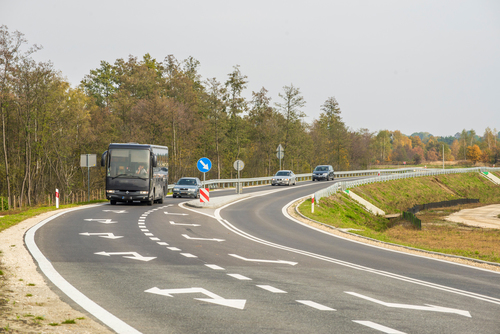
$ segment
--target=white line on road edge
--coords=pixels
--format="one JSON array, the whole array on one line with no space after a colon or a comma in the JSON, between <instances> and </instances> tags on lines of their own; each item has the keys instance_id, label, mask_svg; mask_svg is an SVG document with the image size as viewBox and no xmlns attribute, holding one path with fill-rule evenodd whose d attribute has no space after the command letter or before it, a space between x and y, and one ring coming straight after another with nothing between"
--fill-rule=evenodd
<instances>
[{"instance_id":1,"label":"white line on road edge","mask_svg":"<svg viewBox=\"0 0 500 334\"><path fill-rule=\"evenodd\" d=\"M367 321L353 320L353 322L363 325L382 332L389 334L406 334L406 333L384 326L378 324L370 321Z\"/></svg>"},{"instance_id":2,"label":"white line on road edge","mask_svg":"<svg viewBox=\"0 0 500 334\"><path fill-rule=\"evenodd\" d=\"M65 211L48 218L42 221L27 231L25 237L26 246L31 254L38 264L39 268L49 280L65 294L88 312L98 319L117 333L132 334L141 333L118 318L94 302L74 287L59 274L45 256L41 252L34 240L35 234L37 230L50 221L68 212L94 207L99 205L94 205L92 206L86 206L81 208L77 208Z\"/></svg>"}]
</instances>

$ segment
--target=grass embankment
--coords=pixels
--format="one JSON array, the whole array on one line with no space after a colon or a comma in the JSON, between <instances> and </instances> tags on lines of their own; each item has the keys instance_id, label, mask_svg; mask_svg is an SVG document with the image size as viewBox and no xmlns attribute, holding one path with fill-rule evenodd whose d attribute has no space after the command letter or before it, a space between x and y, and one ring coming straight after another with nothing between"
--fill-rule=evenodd
<instances>
[{"instance_id":1,"label":"grass embankment","mask_svg":"<svg viewBox=\"0 0 500 334\"><path fill-rule=\"evenodd\" d=\"M467 208L500 203L500 188L477 173L465 173L407 179L366 185L351 190L388 213L398 213L415 205L464 198L476 198L480 200L480 204L470 204L423 211L417 215L422 221L422 230L417 230L409 223L400 218L391 220L370 214L345 194L340 193L328 198L321 198L312 215L310 199L306 201L298 208L303 214L315 220L340 228L352 228L354 233L379 240L427 250L479 259L491 262L500 262L500 230L470 227L460 223L449 222L443 219L454 212Z\"/></svg>"},{"instance_id":2,"label":"grass embankment","mask_svg":"<svg viewBox=\"0 0 500 334\"><path fill-rule=\"evenodd\" d=\"M44 206L42 207L25 208L7 211L0 211L0 216L4 216L0 218L0 232L8 228L17 224L26 219L34 217L43 213L56 210L56 206ZM61 205L58 207L61 209L74 207L87 204L99 203L100 202L104 202L107 200L96 200L94 201L77 203L73 204Z\"/></svg>"}]
</instances>

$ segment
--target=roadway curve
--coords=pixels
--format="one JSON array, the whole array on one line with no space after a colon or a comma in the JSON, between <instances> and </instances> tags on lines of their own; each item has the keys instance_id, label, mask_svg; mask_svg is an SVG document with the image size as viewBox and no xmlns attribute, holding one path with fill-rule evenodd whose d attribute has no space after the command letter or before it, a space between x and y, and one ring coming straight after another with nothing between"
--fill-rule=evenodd
<instances>
[{"instance_id":1,"label":"roadway curve","mask_svg":"<svg viewBox=\"0 0 500 334\"><path fill-rule=\"evenodd\" d=\"M168 198L163 205L102 205L69 212L45 222L27 233L26 243L42 269L55 285L70 297L63 297L68 303L84 309L119 333L432 333L498 333L500 308L500 275L496 272L388 250L355 242L313 229L285 216L282 210L289 202L325 187L327 183L303 182L293 187L257 187L249 191L269 191L216 210L194 210L179 206L183 200ZM213 192L210 196L227 195L229 191Z\"/></svg>"}]
</instances>

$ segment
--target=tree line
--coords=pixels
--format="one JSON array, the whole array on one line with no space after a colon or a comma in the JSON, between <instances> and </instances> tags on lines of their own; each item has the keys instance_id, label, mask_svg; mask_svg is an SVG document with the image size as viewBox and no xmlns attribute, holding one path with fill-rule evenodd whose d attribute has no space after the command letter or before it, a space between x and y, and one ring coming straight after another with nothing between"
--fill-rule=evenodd
<instances>
[{"instance_id":1,"label":"tree line","mask_svg":"<svg viewBox=\"0 0 500 334\"><path fill-rule=\"evenodd\" d=\"M319 118L310 123L304 122L306 101L299 88L292 84L284 86L274 103L264 87L245 98L248 80L237 64L222 82L214 78L202 78L199 72L200 62L192 57L180 61L170 54L160 61L147 54L140 58L133 56L110 63L102 61L98 68L91 70L74 89L50 62L35 62L31 56L42 47L37 45L29 46L23 34L18 31L11 33L6 26L0 26L0 105L2 137L0 168L0 195L11 200L15 196L28 205L40 203L57 188L67 196L87 188L87 171L80 167L80 155L89 153L101 155L111 142L134 142L169 146L169 183L183 176L197 176L196 162L201 157L209 157L214 164L206 179L235 178L233 162L239 158L246 163L241 177L270 176L280 168L275 149L281 144L285 152L282 164L284 169L291 169L298 173L309 173L317 164L332 164L336 170L366 169L375 164L400 162L417 163L440 160L453 160L481 161L491 163L498 161L500 149L497 131L488 128L483 137L478 137L473 130L464 131L449 144L449 138L407 136L398 131L383 130L371 133L368 129L351 130L343 121L339 104L335 97L327 97L321 108ZM93 188L103 187L104 171L100 168L91 168L91 183Z\"/></svg>"}]
</instances>

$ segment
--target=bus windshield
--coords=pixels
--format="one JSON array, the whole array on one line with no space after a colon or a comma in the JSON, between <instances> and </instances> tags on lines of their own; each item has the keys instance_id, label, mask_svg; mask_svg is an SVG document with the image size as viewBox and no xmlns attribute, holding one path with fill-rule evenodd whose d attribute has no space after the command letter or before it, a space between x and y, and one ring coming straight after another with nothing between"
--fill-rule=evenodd
<instances>
[{"instance_id":1,"label":"bus windshield","mask_svg":"<svg viewBox=\"0 0 500 334\"><path fill-rule=\"evenodd\" d=\"M141 149L113 149L109 151L109 164L107 168L107 176L114 178L119 177L130 177L134 178L136 177L145 178L149 177L150 163L149 165L150 158L150 154L149 150Z\"/></svg>"}]
</instances>

